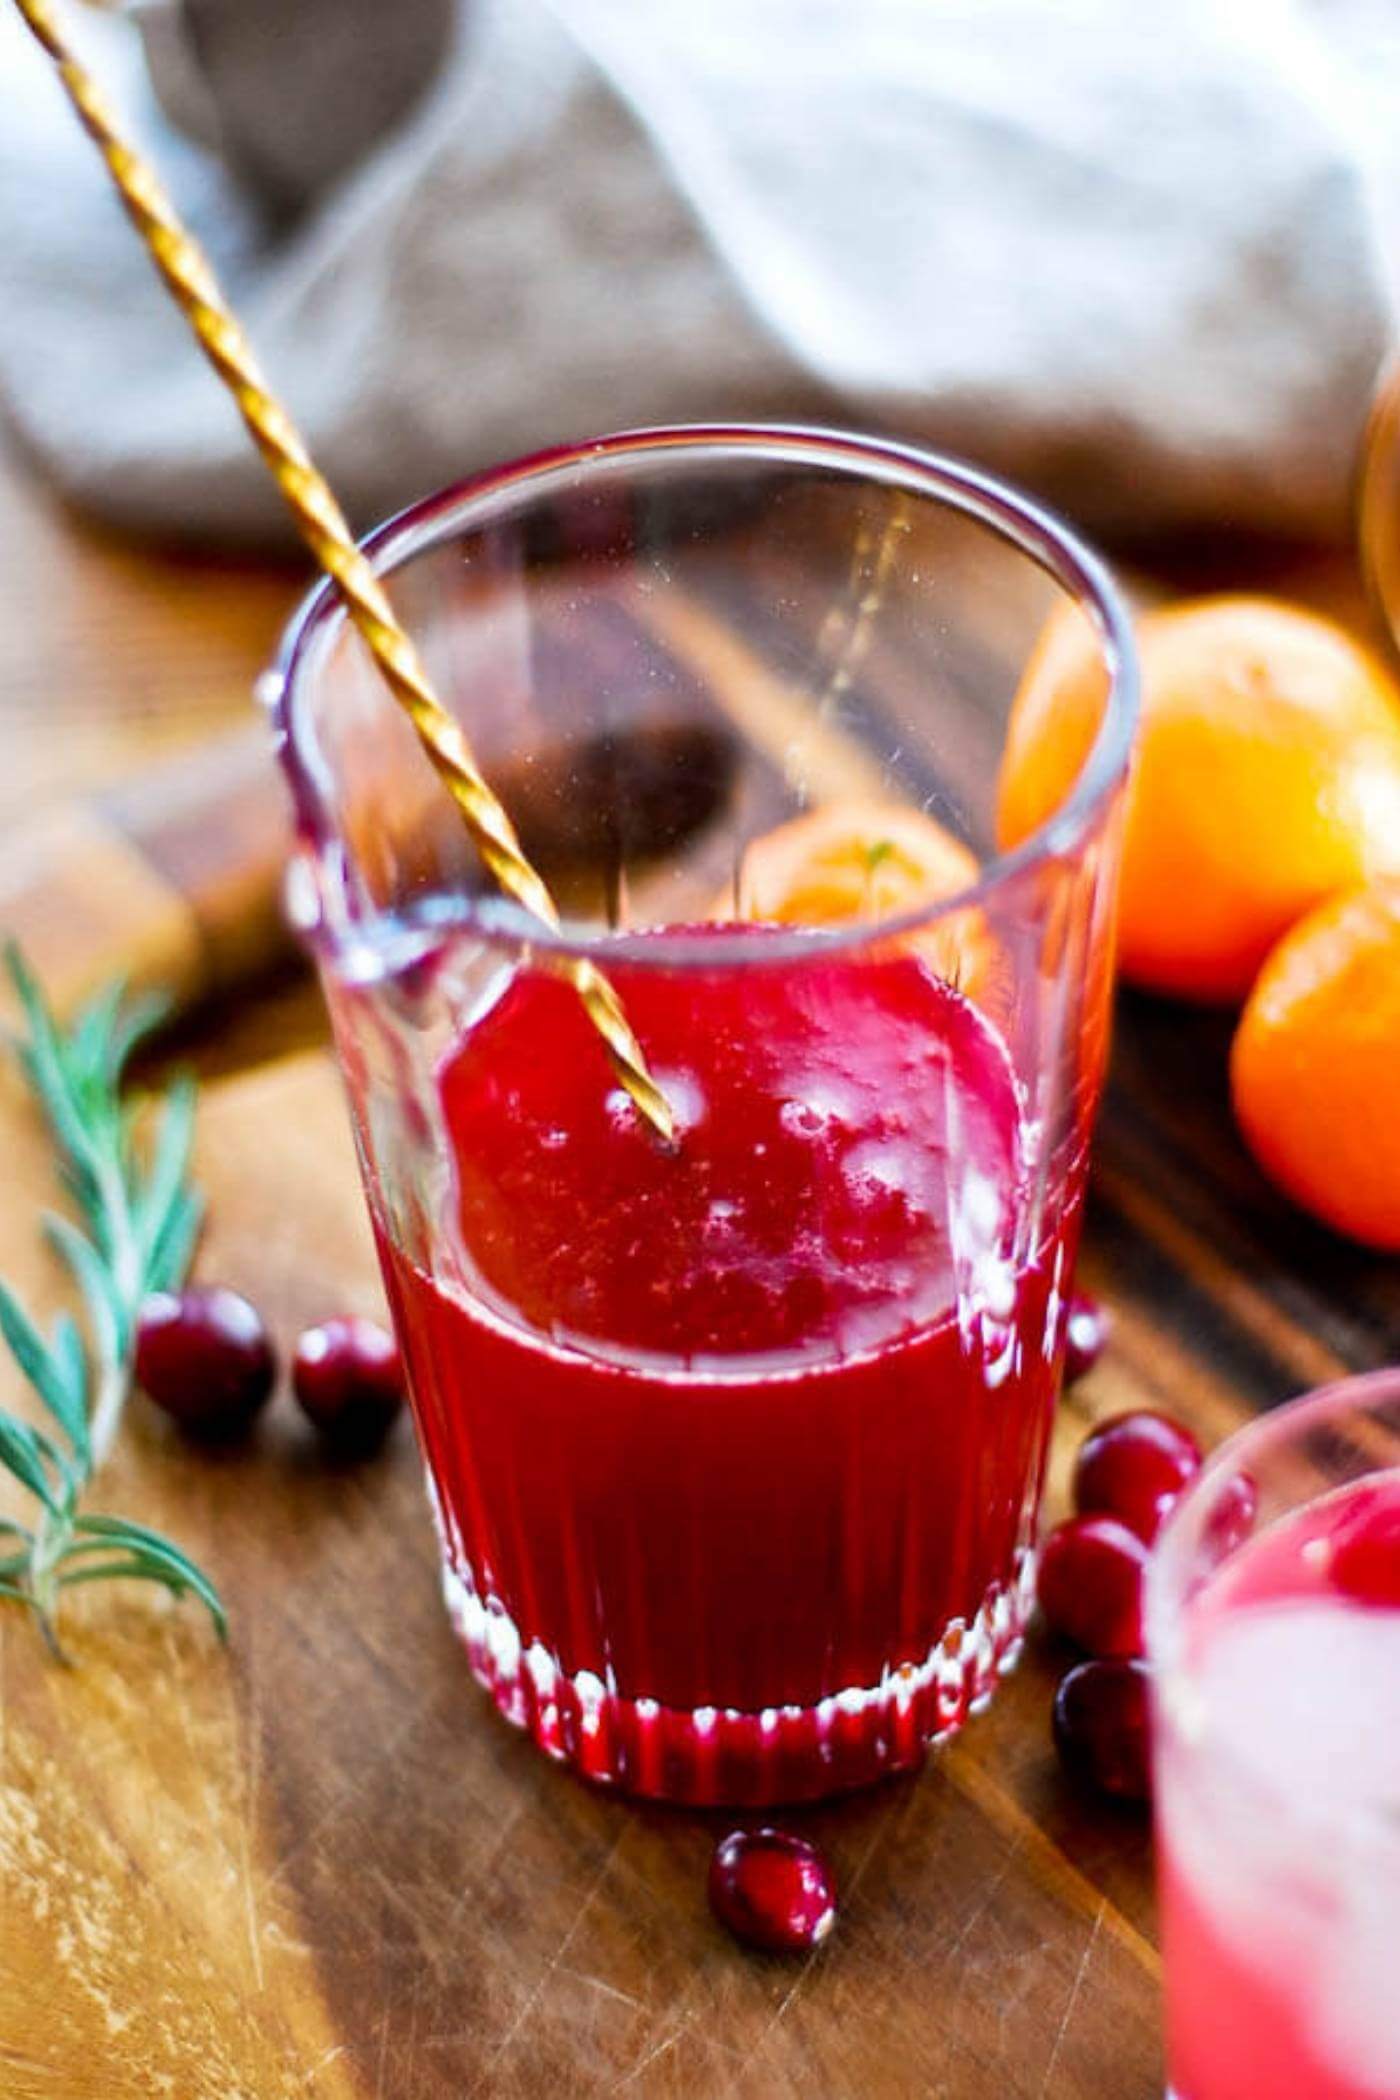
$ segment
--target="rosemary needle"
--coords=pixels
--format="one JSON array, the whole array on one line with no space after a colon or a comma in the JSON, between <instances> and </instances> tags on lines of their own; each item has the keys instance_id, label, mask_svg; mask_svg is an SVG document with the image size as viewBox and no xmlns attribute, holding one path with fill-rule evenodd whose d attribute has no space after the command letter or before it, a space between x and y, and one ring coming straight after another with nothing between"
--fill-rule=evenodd
<instances>
[{"instance_id":1,"label":"rosemary needle","mask_svg":"<svg viewBox=\"0 0 1400 2100\"><path fill-rule=\"evenodd\" d=\"M96 996L69 1029L61 1027L17 946L8 947L5 961L23 1010L27 1033L15 1044L20 1063L43 1111L56 1152L59 1176L78 1216L50 1215L44 1220L50 1241L68 1265L86 1308L86 1339L70 1313L60 1313L46 1337L9 1288L0 1281L0 1335L49 1418L44 1428L0 1409L0 1463L35 1504L30 1521L0 1518L0 1594L31 1609L52 1653L64 1660L55 1621L61 1592L73 1586L117 1577L157 1582L176 1595L193 1594L207 1606L222 1637L226 1619L215 1587L182 1550L144 1525L80 1508L81 1499L112 1445L131 1384L136 1323L143 1300L154 1291L177 1288L189 1269L203 1207L188 1174L195 1100L193 1084L183 1079L168 1088L155 1137L148 1146L137 1141L136 1112L122 1081L133 1050L164 1015L163 1001L126 998L117 984Z\"/></svg>"}]
</instances>

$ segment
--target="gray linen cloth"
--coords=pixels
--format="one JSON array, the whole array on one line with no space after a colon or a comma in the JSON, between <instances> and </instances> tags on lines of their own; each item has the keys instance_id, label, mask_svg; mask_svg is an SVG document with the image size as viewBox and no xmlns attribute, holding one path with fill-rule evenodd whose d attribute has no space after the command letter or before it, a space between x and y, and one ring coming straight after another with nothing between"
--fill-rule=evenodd
<instances>
[{"instance_id":1,"label":"gray linen cloth","mask_svg":"<svg viewBox=\"0 0 1400 2100\"><path fill-rule=\"evenodd\" d=\"M1168 11L1119 0L288 0L165 0L129 22L84 18L82 35L214 256L269 369L359 525L476 465L554 441L651 421L770 417L871 424L969 454L1041 489L1107 532L1217 525L1341 536L1359 433L1391 326L1400 237L1400 13L1391 0L1180 0ZM115 522L227 541L275 541L286 528L229 404L183 334L46 69L14 20L0 16L0 397L31 456L74 501Z\"/></svg>"}]
</instances>

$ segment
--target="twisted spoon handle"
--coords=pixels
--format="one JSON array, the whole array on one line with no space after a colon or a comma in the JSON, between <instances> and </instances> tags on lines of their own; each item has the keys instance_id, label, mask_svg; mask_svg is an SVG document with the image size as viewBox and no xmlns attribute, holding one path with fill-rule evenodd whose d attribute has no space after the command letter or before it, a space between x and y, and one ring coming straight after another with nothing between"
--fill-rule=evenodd
<instances>
[{"instance_id":1,"label":"twisted spoon handle","mask_svg":"<svg viewBox=\"0 0 1400 2100\"><path fill-rule=\"evenodd\" d=\"M377 576L354 540L338 503L286 411L269 390L241 326L226 302L206 257L181 223L156 173L125 136L109 100L66 41L49 0L14 0L20 13L51 60L81 122L98 147L130 217L210 363L228 390L320 567L333 578L346 612L363 638L463 817L483 860L503 890L552 930L561 923L552 896L521 848L511 820L480 772L461 728L436 697L414 644L400 625ZM669 1143L675 1134L671 1108L651 1075L615 992L596 966L583 958L562 964L603 1042L617 1078L650 1126Z\"/></svg>"}]
</instances>

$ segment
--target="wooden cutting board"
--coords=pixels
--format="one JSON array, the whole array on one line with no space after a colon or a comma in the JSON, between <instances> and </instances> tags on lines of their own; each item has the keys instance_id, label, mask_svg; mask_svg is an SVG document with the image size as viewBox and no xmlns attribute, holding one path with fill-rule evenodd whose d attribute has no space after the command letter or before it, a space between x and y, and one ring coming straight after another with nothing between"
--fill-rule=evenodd
<instances>
[{"instance_id":1,"label":"wooden cutting board","mask_svg":"<svg viewBox=\"0 0 1400 2100\"><path fill-rule=\"evenodd\" d=\"M1038 1642L992 1709L918 1777L782 1820L828 1846L845 1894L840 1930L820 1956L792 1967L746 1955L712 1925L703 1899L707 1854L727 1818L633 1806L590 1791L548 1764L496 1716L471 1681L438 1602L432 1541L408 1426L376 1461L338 1470L322 1461L282 1393L249 1449L216 1458L190 1451L139 1403L102 1488L111 1506L165 1527L200 1555L227 1595L234 1631L225 1654L198 1613L142 1591L87 1590L70 1623L76 1670L55 1668L18 1612L0 1618L0 2085L8 2100L284 2100L458 2100L464 2095L945 2096L949 2100L1158 2100L1158 1978L1148 1832L1141 1816L1078 1797L1057 1771L1046 1725L1056 1657ZM1400 1323L1398 1274L1293 1218L1260 1184L1231 1133L1223 1092L1223 1022L1124 1001L1083 1273L1120 1315L1112 1352L1062 1409L1053 1502L1086 1417L1144 1401L1177 1409L1210 1436L1308 1382L1394 1354ZM324 1056L308 1053L205 1090L198 1163L213 1206L200 1272L239 1285L264 1306L285 1346L305 1321L380 1301L337 1079ZM0 1269L36 1292L52 1287L28 1225L49 1192L47 1157L16 1087L1 1102L10 1187L0 1226Z\"/></svg>"},{"instance_id":2,"label":"wooden cutting board","mask_svg":"<svg viewBox=\"0 0 1400 2100\"><path fill-rule=\"evenodd\" d=\"M106 1506L162 1526L207 1564L231 1607L232 1644L221 1651L201 1615L144 1590L77 1592L67 1635L79 1667L57 1670L18 1610L0 1605L0 2094L7 2100L584 2100L619 2093L643 2100L1160 2100L1150 1838L1142 1817L1076 1796L1050 1752L1047 1707L1058 1657L1036 1644L987 1714L918 1778L782 1820L828 1846L844 1886L840 1931L810 1964L776 1965L740 1951L711 1924L702 1893L710 1845L729 1819L630 1806L585 1790L512 1734L472 1683L442 1614L418 1466L406 1424L377 1461L336 1471L320 1460L283 1393L244 1452L194 1454L138 1403L101 1487ZM211 730L233 729L293 593L288 579L110 546L20 498L0 471L0 695L10 767L0 785L0 921L24 931L54 985L70 991L119 965L192 990L247 971L249 929L268 943L280 831L246 739L204 752ZM1112 1351L1063 1408L1051 1509L1062 1500L1066 1460L1089 1417L1145 1402L1180 1411L1209 1438L1311 1382L1400 1354L1400 1269L1313 1230L1264 1188L1234 1137L1224 1090L1225 1021L1123 1000L1082 1273L1119 1314ZM200 1172L212 1202L200 1273L241 1286L269 1312L285 1351L304 1322L380 1302L337 1080L319 1054L209 1084L200 1115ZM32 1111L7 1069L0 1076L0 1271L40 1306L59 1292L34 1227L56 1192ZM284 1031L263 1001L185 1037L207 1070L266 1055ZM1333 603L1356 589L1312 563L1288 573L1275 558L1259 580ZM193 772L112 794L113 777L198 744ZM1243 580L1236 550L1228 575L1180 575L1179 588ZM19 1403L19 1379L0 1358L0 1404Z\"/></svg>"},{"instance_id":3,"label":"wooden cutting board","mask_svg":"<svg viewBox=\"0 0 1400 2100\"><path fill-rule=\"evenodd\" d=\"M225 1657L198 1615L145 1596L92 1593L72 1635L78 1670L54 1670L21 1619L4 1621L5 1786L0 1796L0 2058L15 2096L379 2096L611 2092L627 2079L638 2093L1098 2092L1106 2050L1121 2064L1124 2096L1154 2092L1155 1972L1143 1831L1132 1817L1089 1818L1062 1792L1045 1756L1045 1682L1032 1666L985 1722L925 1779L792 1820L829 1843L847 1895L842 1931L828 1955L795 1970L745 1956L711 1925L703 1879L716 1819L621 1805L556 1772L495 1716L471 1682L438 1603L431 1536L407 1428L379 1461L342 1471L321 1463L284 1395L249 1451L217 1459L189 1452L142 1408L105 1486L113 1504L167 1527L198 1551L227 1594L235 1631ZM329 1310L376 1307L379 1293L334 1071L314 1054L208 1091L199 1157L214 1216L201 1267L254 1295L284 1337Z\"/></svg>"}]
</instances>

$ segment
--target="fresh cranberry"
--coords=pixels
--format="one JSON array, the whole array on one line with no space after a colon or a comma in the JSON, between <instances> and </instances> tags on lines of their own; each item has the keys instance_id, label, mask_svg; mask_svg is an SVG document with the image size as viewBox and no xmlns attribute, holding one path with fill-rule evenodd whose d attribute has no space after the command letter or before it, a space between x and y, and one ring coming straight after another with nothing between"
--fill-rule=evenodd
<instances>
[{"instance_id":1,"label":"fresh cranberry","mask_svg":"<svg viewBox=\"0 0 1400 2100\"><path fill-rule=\"evenodd\" d=\"M1088 1293L1076 1292L1069 1300L1065 1334L1064 1379L1066 1383L1073 1383L1088 1373L1100 1359L1108 1340L1111 1326L1110 1315L1099 1301Z\"/></svg>"},{"instance_id":2,"label":"fresh cranberry","mask_svg":"<svg viewBox=\"0 0 1400 2100\"><path fill-rule=\"evenodd\" d=\"M1390 1484L1356 1493L1334 1537L1330 1566L1331 1580L1349 1597L1368 1606L1400 1608L1400 1493Z\"/></svg>"},{"instance_id":3,"label":"fresh cranberry","mask_svg":"<svg viewBox=\"0 0 1400 2100\"><path fill-rule=\"evenodd\" d=\"M403 1383L399 1354L391 1334L372 1321L355 1317L334 1319L306 1330L298 1340L293 1363L294 1395L316 1429L336 1448L348 1452L364 1452L380 1444L402 1407Z\"/></svg>"},{"instance_id":4,"label":"fresh cranberry","mask_svg":"<svg viewBox=\"0 0 1400 2100\"><path fill-rule=\"evenodd\" d=\"M1073 1518L1053 1531L1042 1546L1037 1591L1042 1612L1052 1628L1099 1657L1132 1657L1142 1653L1142 1583L1148 1550L1140 1537L1116 1518L1098 1514Z\"/></svg>"},{"instance_id":5,"label":"fresh cranberry","mask_svg":"<svg viewBox=\"0 0 1400 2100\"><path fill-rule=\"evenodd\" d=\"M191 1435L211 1439L230 1438L246 1430L271 1395L276 1375L276 1359L262 1318L247 1299L225 1286L190 1286L177 1293L152 1294L142 1305L136 1330L135 1377L150 1399Z\"/></svg>"},{"instance_id":6,"label":"fresh cranberry","mask_svg":"<svg viewBox=\"0 0 1400 2100\"><path fill-rule=\"evenodd\" d=\"M1053 1737L1062 1762L1075 1775L1105 1793L1128 1800L1146 1800L1150 1795L1148 1694L1149 1674L1146 1664L1136 1659L1095 1659L1078 1664L1067 1673L1057 1688L1053 1709Z\"/></svg>"},{"instance_id":7,"label":"fresh cranberry","mask_svg":"<svg viewBox=\"0 0 1400 2100\"><path fill-rule=\"evenodd\" d=\"M734 1831L718 1843L711 1864L708 1889L710 1904L718 1920L739 1940L770 1952L801 1953L817 1947L829 1934L837 1920L834 1882L823 1856L807 1841L767 1827L756 1831Z\"/></svg>"},{"instance_id":8,"label":"fresh cranberry","mask_svg":"<svg viewBox=\"0 0 1400 2100\"><path fill-rule=\"evenodd\" d=\"M1253 1477L1245 1471L1229 1476L1213 1493L1213 1500L1202 1525L1202 1542L1214 1566L1229 1557L1252 1533L1258 1511L1258 1489Z\"/></svg>"},{"instance_id":9,"label":"fresh cranberry","mask_svg":"<svg viewBox=\"0 0 1400 2100\"><path fill-rule=\"evenodd\" d=\"M1150 1545L1169 1510L1203 1462L1200 1447L1189 1431L1171 1418L1148 1409L1117 1415L1097 1425L1083 1442L1076 1461L1073 1490L1076 1508L1083 1514L1102 1513L1116 1517Z\"/></svg>"}]
</instances>

